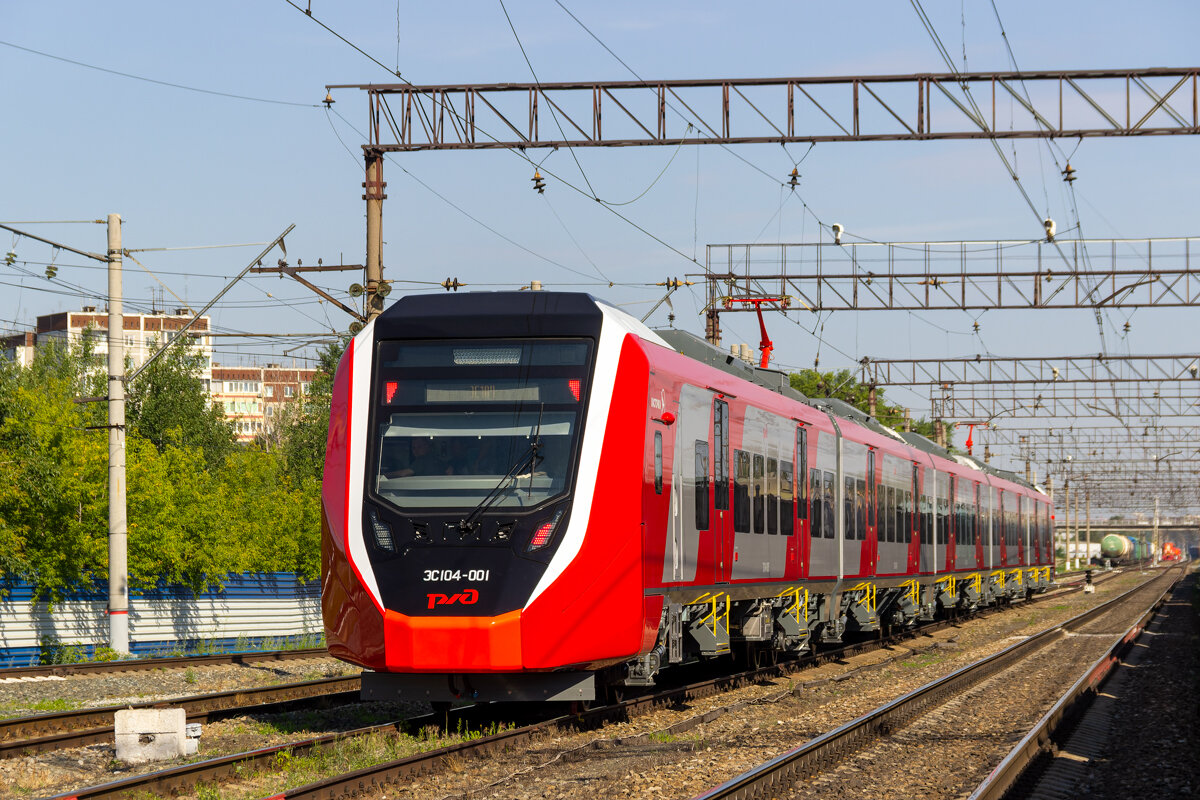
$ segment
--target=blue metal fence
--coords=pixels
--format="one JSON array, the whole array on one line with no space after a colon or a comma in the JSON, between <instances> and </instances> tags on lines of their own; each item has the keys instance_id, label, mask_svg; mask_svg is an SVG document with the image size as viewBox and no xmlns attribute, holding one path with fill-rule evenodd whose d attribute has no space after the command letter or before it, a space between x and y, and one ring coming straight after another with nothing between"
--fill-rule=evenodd
<instances>
[{"instance_id":1,"label":"blue metal fence","mask_svg":"<svg viewBox=\"0 0 1200 800\"><path fill-rule=\"evenodd\" d=\"M258 573L229 576L223 588L194 595L187 587L168 586L130 596L129 621L131 653L142 656L194 650L217 651L254 648L264 643L278 646L301 640L314 640L323 633L319 581L302 582L294 573ZM33 587L20 581L3 584L8 594L0 599L0 666L34 665L49 646L77 646L86 656L108 641L107 588L101 584L86 592L74 594L51 606L44 600L33 602Z\"/></svg>"}]
</instances>

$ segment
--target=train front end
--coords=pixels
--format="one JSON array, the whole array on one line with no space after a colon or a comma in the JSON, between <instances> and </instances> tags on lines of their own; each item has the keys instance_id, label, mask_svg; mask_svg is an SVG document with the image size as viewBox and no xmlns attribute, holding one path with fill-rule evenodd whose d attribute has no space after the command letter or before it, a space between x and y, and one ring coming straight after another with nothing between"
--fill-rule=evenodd
<instances>
[{"instance_id":1,"label":"train front end","mask_svg":"<svg viewBox=\"0 0 1200 800\"><path fill-rule=\"evenodd\" d=\"M641 569L640 504L642 437L648 369L628 317L584 295L516 292L410 297L397 302L353 339L336 375L323 487L323 612L330 653L365 667L363 691L366 698L525 700L592 699L595 670L634 656L657 629L658 612L644 607Z\"/></svg>"}]
</instances>

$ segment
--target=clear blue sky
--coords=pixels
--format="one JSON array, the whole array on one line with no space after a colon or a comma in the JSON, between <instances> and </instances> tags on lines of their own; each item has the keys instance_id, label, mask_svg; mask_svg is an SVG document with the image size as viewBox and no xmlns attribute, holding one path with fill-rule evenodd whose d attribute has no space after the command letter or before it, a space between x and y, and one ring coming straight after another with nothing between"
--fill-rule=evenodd
<instances>
[{"instance_id":1,"label":"clear blue sky","mask_svg":"<svg viewBox=\"0 0 1200 800\"><path fill-rule=\"evenodd\" d=\"M191 3L12 2L0 5L0 41L163 82L299 105L233 99L133 80L0 45L5 101L0 221L92 219L122 213L126 248L264 242L296 222L287 247L291 260L362 263L365 233L360 144L367 111L362 93L339 91L332 116L319 106L325 84L389 82L389 74L282 0ZM774 179L718 148L625 148L576 151L598 195L614 202L636 197L667 167L662 179L622 213L681 252L703 259L707 242L816 241L819 219L874 240L1037 238L1041 229L987 142L820 144L803 160L801 189L794 198L779 187L805 145L741 147L736 152ZM386 163L384 272L400 292L429 290L403 281L457 278L480 287L541 281L549 288L582 287L641 316L662 290L602 283L640 284L696 270L688 260L551 179L545 196L531 192L529 164L504 151L401 154ZM945 71L933 44L909 3L563 2L633 69L647 79L840 75ZM528 81L532 78L499 2L314 2L312 15L414 83ZM1025 70L1194 66L1200 9L1193 3L1041 3L996 1L1018 64ZM1181 136L1062 142L1080 176L1076 185L1083 231L1090 237L1195 235L1196 138ZM861 357L1096 353L1100 340L1091 312L986 313L976 338L968 314L834 314L824 325L821 368L845 366ZM508 0L508 12L540 80L627 79L631 75L552 0ZM89 297L103 301L105 282L101 266L61 253L58 286L40 277L50 249L24 239L14 248L32 277L0 267L0 329L14 330L41 314L76 308ZM305 332L345 328L349 319L290 281L260 277L236 288L213 314L217 330ZM991 2L926 2L924 6L957 66L982 71L1011 67ZM139 255L174 292L198 308L258 250L243 248ZM1117 352L1166 353L1180 350L1179 331L1196 329L1195 311L1138 311L1127 336L1120 330L1130 314L1113 312L1106 321L1109 348ZM1070 218L1060 177L1044 142L1004 144L1036 205L1067 227ZM769 321L780 367L811 366L817 346L811 316ZM92 225L37 225L29 229L87 250L103 250L104 230ZM146 309L156 282L127 261L127 308ZM699 289L675 296L676 325L700 332ZM725 315L726 341L758 342L752 315ZM218 353L217 361L266 360L272 349L259 344ZM575 183L581 180L571 154L558 152L545 165ZM416 180L538 256L532 256L455 209ZM340 297L356 276L346 273L320 282ZM928 401L899 390L890 394L926 415ZM665 305L650 322L665 324Z\"/></svg>"}]
</instances>

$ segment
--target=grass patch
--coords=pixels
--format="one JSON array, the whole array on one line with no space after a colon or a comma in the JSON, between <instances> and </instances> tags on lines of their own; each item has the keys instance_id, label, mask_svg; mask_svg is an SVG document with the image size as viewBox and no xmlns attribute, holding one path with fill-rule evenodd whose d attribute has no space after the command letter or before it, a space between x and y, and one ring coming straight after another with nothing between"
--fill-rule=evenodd
<instances>
[{"instance_id":1,"label":"grass patch","mask_svg":"<svg viewBox=\"0 0 1200 800\"><path fill-rule=\"evenodd\" d=\"M30 705L29 708L34 711L48 712L59 711L67 711L76 709L82 707L82 702L75 700L64 698L49 698L51 699L40 700Z\"/></svg>"},{"instance_id":2,"label":"grass patch","mask_svg":"<svg viewBox=\"0 0 1200 800\"><path fill-rule=\"evenodd\" d=\"M906 668L919 669L939 663L945 660L946 656L939 653L930 652L920 654L908 660L901 661L900 665Z\"/></svg>"}]
</instances>

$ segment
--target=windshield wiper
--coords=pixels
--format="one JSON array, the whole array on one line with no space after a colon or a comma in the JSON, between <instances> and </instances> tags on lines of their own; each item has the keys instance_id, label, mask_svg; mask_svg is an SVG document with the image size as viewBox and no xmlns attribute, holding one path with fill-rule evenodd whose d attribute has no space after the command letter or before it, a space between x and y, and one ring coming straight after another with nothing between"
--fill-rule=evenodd
<instances>
[{"instance_id":1,"label":"windshield wiper","mask_svg":"<svg viewBox=\"0 0 1200 800\"><path fill-rule=\"evenodd\" d=\"M473 510L470 514L458 523L459 531L464 534L474 530L480 516L498 501L507 485L526 469L530 472L530 485L532 489L532 475L536 467L543 459L539 452L542 446L540 434L542 412L539 408L539 416L533 439L528 448L513 464L502 478Z\"/></svg>"}]
</instances>

